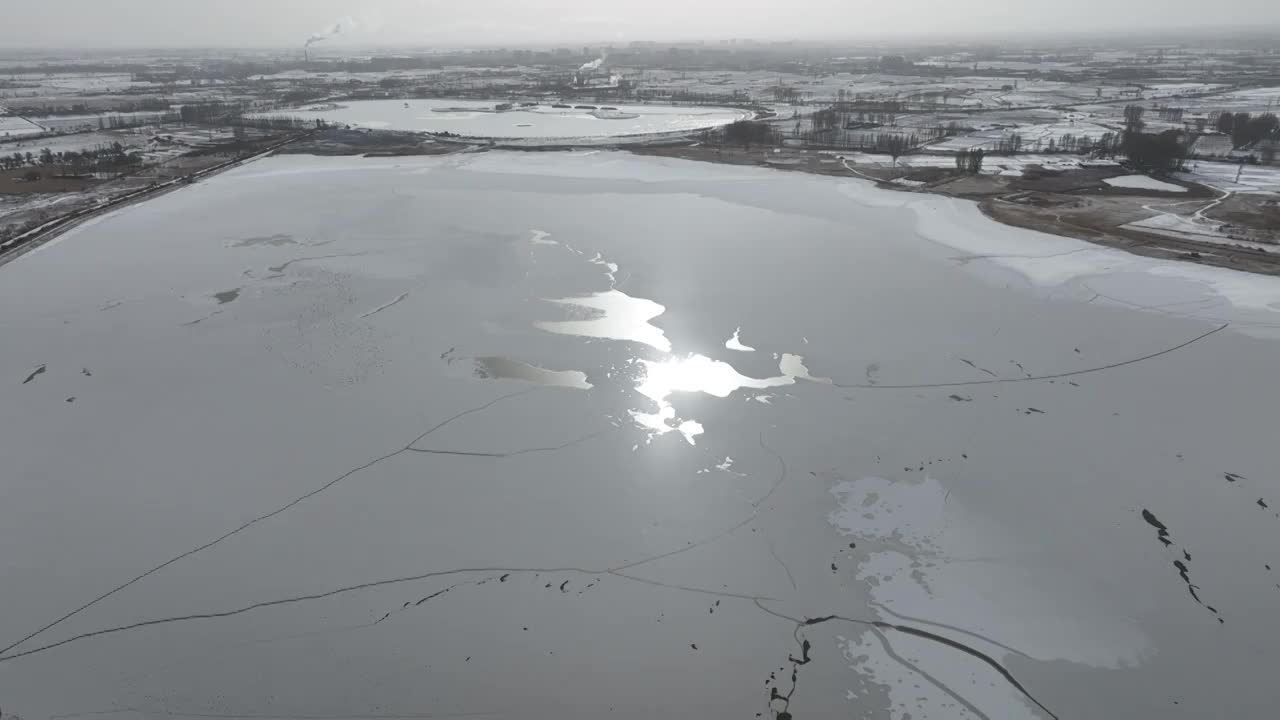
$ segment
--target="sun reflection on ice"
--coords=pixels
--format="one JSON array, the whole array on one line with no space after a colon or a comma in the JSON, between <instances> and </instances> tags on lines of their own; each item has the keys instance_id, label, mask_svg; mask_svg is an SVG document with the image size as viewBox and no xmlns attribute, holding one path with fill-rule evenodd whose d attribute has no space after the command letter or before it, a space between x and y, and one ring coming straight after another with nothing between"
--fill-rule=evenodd
<instances>
[{"instance_id":1,"label":"sun reflection on ice","mask_svg":"<svg viewBox=\"0 0 1280 720\"><path fill-rule=\"evenodd\" d=\"M564 306L588 310L587 318L541 322L536 327L553 333L639 342L663 352L671 352L671 344L661 329L648 322L664 313L666 307L650 300L630 296L618 290L611 290L583 297L553 299L548 301Z\"/></svg>"},{"instance_id":2,"label":"sun reflection on ice","mask_svg":"<svg viewBox=\"0 0 1280 720\"><path fill-rule=\"evenodd\" d=\"M641 360L645 375L636 387L637 391L654 402L658 408L657 413L646 413L636 410L631 411L633 419L657 435L678 429L691 444L695 443L694 437L704 431L702 425L692 420L685 420L677 425L672 423L677 419L676 409L669 400L670 395L677 392L700 392L722 398L743 387L760 389L793 383L794 379L786 376L763 379L756 379L743 376L727 363L697 354L682 358L671 358L660 362Z\"/></svg>"},{"instance_id":3,"label":"sun reflection on ice","mask_svg":"<svg viewBox=\"0 0 1280 720\"><path fill-rule=\"evenodd\" d=\"M655 413L647 413L636 410L630 411L634 420L657 435L679 430L690 444L695 444L694 436L703 433L704 427L695 420L685 419L676 424L680 418L670 399L671 394L683 392L699 392L722 398L727 397L739 389L763 389L791 385L799 378L819 382L831 382L825 379L813 377L803 363L803 357L785 353L780 363L780 376L760 379L743 376L730 364L697 353L684 357L675 357L660 361L639 360L644 369L644 375L636 387L637 391L654 402L659 410Z\"/></svg>"},{"instance_id":4,"label":"sun reflection on ice","mask_svg":"<svg viewBox=\"0 0 1280 720\"><path fill-rule=\"evenodd\" d=\"M662 329L650 322L665 312L665 306L645 298L631 296L613 287L608 291L577 297L546 300L566 308L569 318L535 323L541 330L560 334L628 341L643 344L667 356L661 360L638 358L633 361L643 372L635 374L635 389L657 406L655 413L634 409L629 411L633 421L650 431L650 438L677 430L692 445L706 429L698 420L680 416L670 399L673 394L699 392L724 399L741 388L759 390L795 384L798 379L830 384L830 379L813 376L805 366L803 356L790 353L774 354L779 362L778 377L755 378L742 375L731 364L699 354L672 355L672 345ZM612 287L619 267L598 253L587 261L605 267ZM725 345L727 349L750 353L754 348L741 343L739 326ZM533 242L546 242L547 233L534 230ZM754 395L756 401L769 405L771 394Z\"/></svg>"},{"instance_id":5,"label":"sun reflection on ice","mask_svg":"<svg viewBox=\"0 0 1280 720\"><path fill-rule=\"evenodd\" d=\"M740 337L741 327L738 327L735 331L730 339L725 342L725 347L728 349L744 352L751 352L756 349L746 345L741 342Z\"/></svg>"}]
</instances>

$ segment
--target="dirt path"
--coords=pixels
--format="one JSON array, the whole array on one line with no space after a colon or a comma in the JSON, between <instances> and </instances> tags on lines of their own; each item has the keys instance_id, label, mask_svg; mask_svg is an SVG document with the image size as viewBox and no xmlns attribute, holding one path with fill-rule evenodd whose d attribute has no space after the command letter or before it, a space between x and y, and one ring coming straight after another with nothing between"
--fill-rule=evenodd
<instances>
[{"instance_id":1,"label":"dirt path","mask_svg":"<svg viewBox=\"0 0 1280 720\"><path fill-rule=\"evenodd\" d=\"M872 177L861 172L849 165L847 160L841 159L841 164L852 173L862 178L875 182L880 183L879 179Z\"/></svg>"},{"instance_id":2,"label":"dirt path","mask_svg":"<svg viewBox=\"0 0 1280 720\"><path fill-rule=\"evenodd\" d=\"M1234 192L1230 191L1222 190L1222 195L1218 198L1214 200L1202 207L1193 214L1193 221L1199 222L1204 220L1204 213L1209 210L1219 205L1231 196Z\"/></svg>"}]
</instances>

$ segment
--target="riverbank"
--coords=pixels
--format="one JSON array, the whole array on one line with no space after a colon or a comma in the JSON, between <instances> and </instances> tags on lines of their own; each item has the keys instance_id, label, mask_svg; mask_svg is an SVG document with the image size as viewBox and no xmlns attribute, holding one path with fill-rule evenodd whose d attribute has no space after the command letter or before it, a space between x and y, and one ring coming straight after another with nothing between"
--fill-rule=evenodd
<instances>
[{"instance_id":1,"label":"riverbank","mask_svg":"<svg viewBox=\"0 0 1280 720\"><path fill-rule=\"evenodd\" d=\"M973 200L985 216L1006 225L1069 237L1147 257L1176 260L1267 275L1280 275L1280 247L1223 233L1211 237L1155 227L1162 218L1189 224L1219 222L1214 212L1222 213L1247 232L1277 233L1265 209L1223 211L1223 201L1240 205L1236 196L1194 182L1152 183L1152 188L1119 187L1107 182L1128 173L1121 166L1053 170L1037 169L1032 165L1018 175L968 175L943 167L888 167L860 165L837 153L790 148L713 146L687 141L688 133L672 132L626 139L597 138L576 144L547 143L531 137L522 141L445 138L420 133L331 129L300 134L249 155L110 199L102 204L75 210L0 244L0 266L83 222L128 204L140 202L206 176L273 153L329 155L404 156L507 149L523 151L571 151L577 146L628 151L637 154L725 164L764 167L838 177L856 177L874 182L880 188L913 193L928 193Z\"/></svg>"},{"instance_id":2,"label":"riverbank","mask_svg":"<svg viewBox=\"0 0 1280 720\"><path fill-rule=\"evenodd\" d=\"M695 144L621 147L636 154L736 165L746 165L840 177L857 177L875 182L881 188L903 192L940 194L975 201L985 215L1003 224L1074 238L1148 257L1177 260L1261 274L1280 275L1280 244L1266 250L1266 243L1238 239L1227 231L1202 240L1186 232L1145 230L1133 224L1160 218L1196 218L1205 223L1204 214L1228 198L1220 192L1193 182L1177 181L1178 191L1116 187L1104 181L1129 174L1122 167L1067 170L1028 170L1018 175L966 175L945 167L893 167L857 166L838 153L769 147L746 148ZM1258 212L1235 218L1240 232L1265 236L1276 231L1268 215ZM1179 208L1179 214L1163 208Z\"/></svg>"},{"instance_id":3,"label":"riverbank","mask_svg":"<svg viewBox=\"0 0 1280 720\"><path fill-rule=\"evenodd\" d=\"M309 131L272 144L248 155L236 158L162 182L105 199L97 204L71 211L0 243L0 267L52 240L84 222L129 205L145 201L202 179L266 156L283 149L289 145L313 134Z\"/></svg>"}]
</instances>

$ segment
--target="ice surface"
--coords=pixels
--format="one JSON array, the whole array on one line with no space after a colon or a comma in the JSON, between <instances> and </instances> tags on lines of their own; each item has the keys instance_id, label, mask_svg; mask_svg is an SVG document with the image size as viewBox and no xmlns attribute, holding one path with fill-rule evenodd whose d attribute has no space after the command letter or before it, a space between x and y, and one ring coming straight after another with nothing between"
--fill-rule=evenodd
<instances>
[{"instance_id":1,"label":"ice surface","mask_svg":"<svg viewBox=\"0 0 1280 720\"><path fill-rule=\"evenodd\" d=\"M984 656L1061 718L1268 717L1280 630L1274 611L1278 445L1274 441L1274 280L1139 257L990 222L972 204L813 175L606 153L491 153L409 158L271 157L94 220L0 268L0 391L2 648L88 603L86 609L0 654L0 693L7 713L30 718L105 711L129 720L161 714L315 717L487 713L524 717L765 717L771 686L785 693L796 670L795 716L959 717L968 703L990 718L1019 717L1033 706ZM659 431L636 420L669 409ZM736 327L752 353L724 345ZM213 295L240 288L223 306Z\"/></svg>"},{"instance_id":2,"label":"ice surface","mask_svg":"<svg viewBox=\"0 0 1280 720\"><path fill-rule=\"evenodd\" d=\"M324 106L317 109L302 108L291 113L299 117L368 128L452 133L465 136L504 138L568 138L640 135L692 130L726 124L747 116L746 112L729 108L683 107L645 104L617 106L620 119L604 119L589 109L560 109L544 104L529 108L516 107L504 112L493 112L497 102L481 102L470 100L372 100L347 102L335 108Z\"/></svg>"}]
</instances>

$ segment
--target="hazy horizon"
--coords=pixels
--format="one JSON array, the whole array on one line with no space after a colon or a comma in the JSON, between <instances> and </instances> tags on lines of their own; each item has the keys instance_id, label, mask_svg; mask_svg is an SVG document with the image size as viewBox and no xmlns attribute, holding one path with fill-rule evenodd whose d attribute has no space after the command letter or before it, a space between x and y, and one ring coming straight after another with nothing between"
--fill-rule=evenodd
<instances>
[{"instance_id":1,"label":"hazy horizon","mask_svg":"<svg viewBox=\"0 0 1280 720\"><path fill-rule=\"evenodd\" d=\"M110 3L86 0L53 0L8 8L0 28L0 49L75 49L212 47L281 48L301 45L309 39L334 47L434 45L450 47L504 44L623 43L639 40L678 42L727 39L826 41L934 36L963 37L1026 35L1187 32L1280 26L1280 4L1263 0L1225 0L1210 8L1187 0L1111 2L1084 0L1072 3L1027 0L1016 7L1000 7L986 0L965 3L913 0L885 3L862 0L798 0L785 4L755 0L705 2L697 6L675 0L653 0L642 4L603 0L552 0L534 5L516 0L476 0L463 4L424 0L317 0L304 4L283 0L231 0L216 4L180 4L162 0L120 0Z\"/></svg>"}]
</instances>

